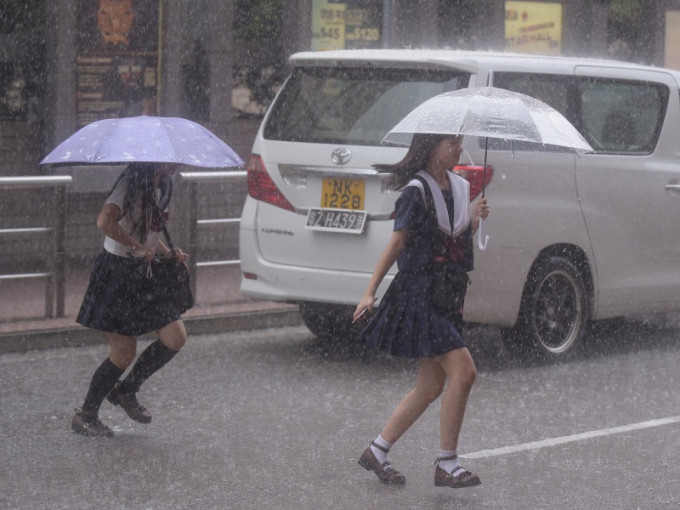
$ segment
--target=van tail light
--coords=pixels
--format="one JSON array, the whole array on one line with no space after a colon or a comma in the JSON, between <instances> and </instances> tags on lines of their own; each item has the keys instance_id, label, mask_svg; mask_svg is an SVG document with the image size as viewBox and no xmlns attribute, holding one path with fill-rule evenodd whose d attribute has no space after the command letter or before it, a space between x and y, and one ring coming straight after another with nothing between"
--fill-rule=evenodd
<instances>
[{"instance_id":1,"label":"van tail light","mask_svg":"<svg viewBox=\"0 0 680 510\"><path fill-rule=\"evenodd\" d=\"M256 154L251 154L246 166L247 174L248 193L253 198L290 211L294 211L294 208L278 188L268 173L260 155Z\"/></svg>"},{"instance_id":2,"label":"van tail light","mask_svg":"<svg viewBox=\"0 0 680 510\"><path fill-rule=\"evenodd\" d=\"M484 166L480 165L458 165L453 168L453 171L460 176L466 179L470 184L470 200L474 200L491 181L493 176L493 166L487 165L486 168L486 172L484 172Z\"/></svg>"}]
</instances>

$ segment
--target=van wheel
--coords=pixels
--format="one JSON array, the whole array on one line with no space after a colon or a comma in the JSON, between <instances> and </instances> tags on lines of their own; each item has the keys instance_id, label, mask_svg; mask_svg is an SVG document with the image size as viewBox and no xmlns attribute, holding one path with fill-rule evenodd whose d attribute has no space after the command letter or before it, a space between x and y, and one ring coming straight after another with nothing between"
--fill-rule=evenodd
<instances>
[{"instance_id":1,"label":"van wheel","mask_svg":"<svg viewBox=\"0 0 680 510\"><path fill-rule=\"evenodd\" d=\"M304 322L307 327L313 334L322 339L349 339L352 333L352 314L355 308L351 306L325 303L309 302L301 302L299 305L301 315Z\"/></svg>"},{"instance_id":2,"label":"van wheel","mask_svg":"<svg viewBox=\"0 0 680 510\"><path fill-rule=\"evenodd\" d=\"M546 260L530 273L524 293L519 318L516 327L503 332L504 343L509 350L517 354L548 359L561 359L576 352L582 343L587 324L588 297L582 277L572 262L563 257L555 256Z\"/></svg>"}]
</instances>

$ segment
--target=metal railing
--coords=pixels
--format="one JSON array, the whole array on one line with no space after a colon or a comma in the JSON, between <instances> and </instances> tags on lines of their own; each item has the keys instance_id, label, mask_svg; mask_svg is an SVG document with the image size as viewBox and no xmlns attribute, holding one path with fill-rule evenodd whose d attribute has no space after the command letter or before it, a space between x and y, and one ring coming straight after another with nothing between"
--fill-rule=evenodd
<instances>
[{"instance_id":1,"label":"metal railing","mask_svg":"<svg viewBox=\"0 0 680 510\"><path fill-rule=\"evenodd\" d=\"M9 190L33 188L52 188L54 192L53 200L54 214L45 216L54 218L52 225L36 227L16 227L0 229L0 238L42 235L51 235L52 249L47 251L45 255L45 271L37 272L6 274L0 274L0 280L46 278L45 301L45 316L51 318L55 316L55 308L54 303L56 299L56 317L63 317L65 312L65 252L64 248L66 215L66 197L65 188L72 183L72 176L14 176L0 177L0 190Z\"/></svg>"},{"instance_id":2,"label":"metal railing","mask_svg":"<svg viewBox=\"0 0 680 510\"><path fill-rule=\"evenodd\" d=\"M72 176L9 176L0 178L0 191L11 191L29 188L41 188L48 191L52 188L53 192L44 205L50 208L41 217L46 219L45 223L38 225L22 226L6 222L0 229L0 240L9 239L26 239L33 241L42 235L48 246L36 267L40 268L33 272L24 270L9 274L0 274L0 280L37 279L45 279L45 318L65 317L66 258L65 253L66 238L67 206L66 186L73 183ZM189 254L192 289L196 296L196 268L223 266L236 266L240 264L239 258L218 260L198 260L200 243L201 231L206 228L227 227L240 224L240 216L217 218L199 217L200 205L199 185L203 184L237 182L243 184L247 176L247 171L237 170L233 171L208 171L182 172L178 173L187 201L185 211L186 230L184 243ZM238 204L229 202L229 208L233 210Z\"/></svg>"},{"instance_id":3,"label":"metal railing","mask_svg":"<svg viewBox=\"0 0 680 510\"><path fill-rule=\"evenodd\" d=\"M179 172L180 180L188 186L188 207L189 215L188 251L190 263L190 272L193 292L196 296L196 269L202 267L227 266L233 266L241 264L239 259L233 259L202 261L197 261L197 254L199 243L199 231L201 227L220 225L228 226L240 223L240 217L216 218L198 218L198 185L202 183L210 183L223 182L227 180L234 180L241 181L247 177L247 171L243 170L235 171L209 171Z\"/></svg>"}]
</instances>

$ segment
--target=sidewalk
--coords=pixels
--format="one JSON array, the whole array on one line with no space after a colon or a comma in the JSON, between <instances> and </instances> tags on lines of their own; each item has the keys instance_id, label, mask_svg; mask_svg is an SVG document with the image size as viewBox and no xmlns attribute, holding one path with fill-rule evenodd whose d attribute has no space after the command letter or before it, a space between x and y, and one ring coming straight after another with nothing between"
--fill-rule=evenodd
<instances>
[{"instance_id":1,"label":"sidewalk","mask_svg":"<svg viewBox=\"0 0 680 510\"><path fill-rule=\"evenodd\" d=\"M32 279L0 281L0 353L100 343L106 341L102 334L76 324L75 320L87 283L90 267L68 269L66 277L65 318L43 319L44 309L45 281L41 279ZM196 282L197 291L195 298L197 304L183 316L189 335L212 333L223 331L255 329L302 324L297 306L267 301L256 301L248 299L239 292L240 272L237 267L198 268Z\"/></svg>"}]
</instances>

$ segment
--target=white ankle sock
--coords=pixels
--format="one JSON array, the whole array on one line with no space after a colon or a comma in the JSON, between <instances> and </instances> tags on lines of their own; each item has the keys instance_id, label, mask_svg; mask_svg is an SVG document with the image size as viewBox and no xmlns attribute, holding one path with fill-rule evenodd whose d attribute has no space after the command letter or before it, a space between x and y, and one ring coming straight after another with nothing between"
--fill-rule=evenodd
<instances>
[{"instance_id":1,"label":"white ankle sock","mask_svg":"<svg viewBox=\"0 0 680 510\"><path fill-rule=\"evenodd\" d=\"M456 458L452 460L440 461L438 464L439 467L444 470L449 474L453 474L460 466L457 456L456 450L440 450L438 458L446 458L456 456Z\"/></svg>"},{"instance_id":2,"label":"white ankle sock","mask_svg":"<svg viewBox=\"0 0 680 510\"><path fill-rule=\"evenodd\" d=\"M370 448L372 452L380 463L383 464L387 461L388 452L382 450L378 448L371 444ZM378 435L374 442L374 443L387 450L391 448L392 444L383 439L381 435Z\"/></svg>"}]
</instances>

